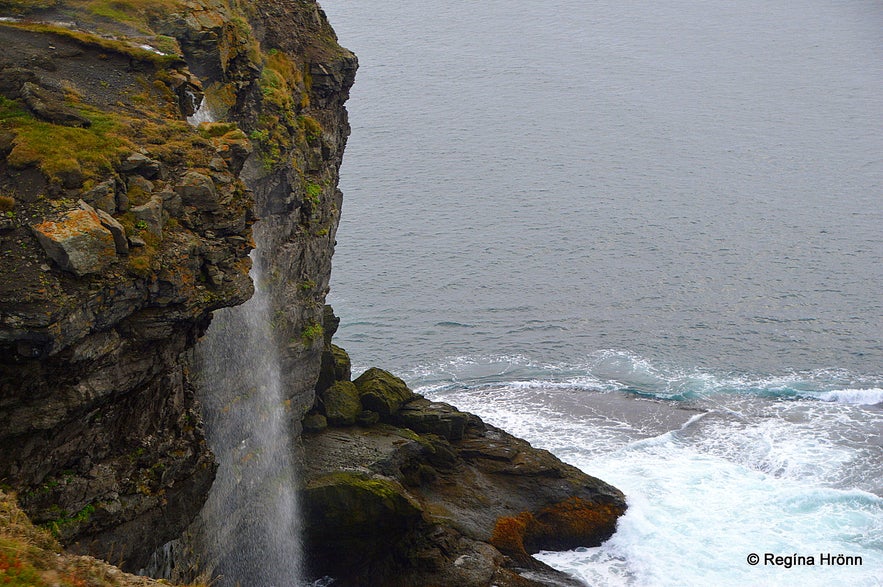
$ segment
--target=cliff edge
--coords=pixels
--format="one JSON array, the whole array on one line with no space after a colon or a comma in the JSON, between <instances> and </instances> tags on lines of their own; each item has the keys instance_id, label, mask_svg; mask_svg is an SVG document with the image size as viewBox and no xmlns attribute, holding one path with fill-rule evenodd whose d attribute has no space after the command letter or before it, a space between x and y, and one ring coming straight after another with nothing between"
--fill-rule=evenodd
<instances>
[{"instance_id":1,"label":"cliff edge","mask_svg":"<svg viewBox=\"0 0 883 587\"><path fill-rule=\"evenodd\" d=\"M357 68L356 56L339 46L322 10L313 0L145 0L138 2L82 2L78 0L0 0L0 130L0 470L0 489L14 491L25 513L70 551L105 558L133 572L146 567L157 551L186 532L205 502L218 466L205 440L193 349L218 309L241 304L254 293L248 270L259 262L269 284L273 341L280 353L285 404L305 478L300 489L308 566L315 579L326 574L344 585L533 585L567 581L529 556L538 549L596 544L610 536L626 502L617 490L452 407L418 398L393 375L372 371L351 382L346 353L330 344L337 320L324 305L341 206L338 173L349 128L344 105ZM187 582L212 570L196 559L161 573ZM260 218L261 249L253 252L252 225Z\"/></svg>"},{"instance_id":2,"label":"cliff edge","mask_svg":"<svg viewBox=\"0 0 883 587\"><path fill-rule=\"evenodd\" d=\"M323 341L318 337L340 204L336 175L348 130L343 105L357 65L353 55L339 47L316 3L148 0L136 3L98 3L12 0L1 2L0 42L8 49L0 59L0 357L0 482L17 492L23 508L36 523L51 529L67 547L122 562L127 569L143 568L156 548L179 535L199 511L214 477L215 463L206 445L191 371L193 347L218 308L240 304L251 296L251 225L258 216L274 227L272 244L260 254L276 281L277 339L286 359L289 397L302 414L310 404Z\"/></svg>"}]
</instances>

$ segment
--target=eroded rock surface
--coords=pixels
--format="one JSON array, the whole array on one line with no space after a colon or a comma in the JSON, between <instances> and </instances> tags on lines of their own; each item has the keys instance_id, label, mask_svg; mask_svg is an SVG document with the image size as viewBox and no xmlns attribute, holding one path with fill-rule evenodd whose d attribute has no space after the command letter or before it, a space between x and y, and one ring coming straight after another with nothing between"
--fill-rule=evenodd
<instances>
[{"instance_id":1,"label":"eroded rock surface","mask_svg":"<svg viewBox=\"0 0 883 587\"><path fill-rule=\"evenodd\" d=\"M200 508L214 476L215 464L203 440L201 418L188 368L191 348L208 325L212 309L242 303L253 291L248 277L252 196L239 176L225 165L209 167L245 135L192 128L184 119L174 80L195 80L181 56L162 57L108 37L46 24L35 14L32 20L0 24L0 43L7 49L0 59L0 143L0 190L4 221L0 227L0 448L0 484L15 489L25 511L69 547L139 568L158 545L179 535ZM191 172L203 174L222 206L191 202L165 207L163 194L175 194Z\"/></svg>"},{"instance_id":2,"label":"eroded rock surface","mask_svg":"<svg viewBox=\"0 0 883 587\"><path fill-rule=\"evenodd\" d=\"M244 302L253 292L249 277L252 223L259 216L267 245L254 256L272 283L273 336L282 356L286 404L297 434L308 429L299 450L307 475L303 492L311 571L336 577L341 585L396 585L519 586L569 582L528 555L537 549L596 544L610 534L625 504L619 491L450 406L415 396L398 377L375 369L351 382L349 357L330 342L338 321L325 305L341 203L338 172L349 127L344 107L357 65L354 55L340 47L322 11L314 1L146 0L115 7L127 15L120 21L95 12L96 3L10 2L21 21L0 23L0 115L0 422L0 484L14 488L27 514L73 550L110 558L135 571L161 551L180 555L162 573L187 580L212 571L211 562L188 558L186 536L207 541L191 524L212 483L216 466L205 442L192 369L193 347L209 325L212 310Z\"/></svg>"},{"instance_id":3,"label":"eroded rock surface","mask_svg":"<svg viewBox=\"0 0 883 587\"><path fill-rule=\"evenodd\" d=\"M418 585L458 586L580 584L534 560L530 553L598 545L614 533L617 518L626 510L625 498L619 490L564 463L552 455L443 402L434 402L413 394L400 378L374 367L355 380L362 408L358 426L334 416L336 389L349 388L344 380L318 391L316 405L305 421L306 478L302 496L308 559L316 576L331 575L346 585ZM332 377L336 363L348 363L344 350L336 348L320 379ZM313 420L327 416L327 427L312 425Z\"/></svg>"}]
</instances>

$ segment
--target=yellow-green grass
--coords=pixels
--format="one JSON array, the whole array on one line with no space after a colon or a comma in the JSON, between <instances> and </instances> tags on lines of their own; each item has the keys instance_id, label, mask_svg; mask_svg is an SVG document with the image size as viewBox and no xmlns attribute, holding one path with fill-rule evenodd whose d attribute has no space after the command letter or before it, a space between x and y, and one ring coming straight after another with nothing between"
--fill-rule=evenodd
<instances>
[{"instance_id":1,"label":"yellow-green grass","mask_svg":"<svg viewBox=\"0 0 883 587\"><path fill-rule=\"evenodd\" d=\"M35 165L51 180L57 180L60 174L77 170L86 178L109 174L123 155L133 150L133 145L123 133L125 128L119 119L112 114L85 106L78 106L79 111L93 123L89 128L81 128L62 126L37 119L15 101L0 97L0 128L12 131L16 137L13 143L13 148L7 157L7 162L11 167L19 168Z\"/></svg>"}]
</instances>

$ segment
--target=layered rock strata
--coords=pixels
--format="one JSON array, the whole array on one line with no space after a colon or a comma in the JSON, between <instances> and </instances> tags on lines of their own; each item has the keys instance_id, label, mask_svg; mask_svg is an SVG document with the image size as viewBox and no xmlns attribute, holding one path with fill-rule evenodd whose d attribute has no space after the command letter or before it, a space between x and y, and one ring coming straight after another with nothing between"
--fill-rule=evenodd
<instances>
[{"instance_id":1,"label":"layered rock strata","mask_svg":"<svg viewBox=\"0 0 883 587\"><path fill-rule=\"evenodd\" d=\"M210 0L195 2L149 0L108 15L84 3L6 2L20 18L0 24L0 44L13 49L0 59L0 330L0 482L18 491L20 501L34 521L52 529L71 548L122 561L128 569L143 568L153 550L182 533L201 506L214 476L214 461L205 444L190 370L193 346L208 326L212 310L241 303L252 294L249 254L255 209L272 228L271 244L258 257L275 283L276 338L286 360L289 396L295 415L310 407L322 347L321 320L340 205L337 173L348 128L343 104L356 67L355 57L339 47L321 11L311 2L284 1L247 4ZM189 124L203 97L221 123Z\"/></svg>"},{"instance_id":2,"label":"layered rock strata","mask_svg":"<svg viewBox=\"0 0 883 587\"><path fill-rule=\"evenodd\" d=\"M349 382L349 360L344 350L328 343L315 407L305 419L306 476L301 494L307 554L314 576L331 575L345 585L421 585L456 586L578 584L529 556L533 552L599 545L614 532L617 519L627 508L621 491L564 463L552 455L447 404L428 400L412 392L400 378L375 367Z\"/></svg>"},{"instance_id":3,"label":"layered rock strata","mask_svg":"<svg viewBox=\"0 0 883 587\"><path fill-rule=\"evenodd\" d=\"M194 371L194 346L208 328L213 310L243 303L254 291L249 277L252 223L261 218L262 248L254 255L269 283L273 341L281 356L286 405L306 476L301 492L311 573L336 577L340 585L531 585L565 580L530 557L537 549L596 544L610 535L624 504L621 493L455 408L416 397L398 378L374 369L352 381L346 353L330 343L337 319L324 307L341 204L337 174L349 128L343 106L356 71L356 58L339 45L319 6L311 0L147 0L105 8L104 3L4 0L0 7L18 19L0 22L0 100L0 452L0 486L15 490L27 515L72 550L107 558L130 570L142 569L162 545L178 544L205 501L217 467L205 441ZM200 560L183 558L162 573L189 579L213 571Z\"/></svg>"}]
</instances>

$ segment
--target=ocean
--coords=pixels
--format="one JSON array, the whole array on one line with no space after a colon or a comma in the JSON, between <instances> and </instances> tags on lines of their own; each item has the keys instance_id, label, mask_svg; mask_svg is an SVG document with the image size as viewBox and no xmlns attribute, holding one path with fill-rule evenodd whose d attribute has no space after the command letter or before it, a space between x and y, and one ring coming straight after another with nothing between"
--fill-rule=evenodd
<instances>
[{"instance_id":1,"label":"ocean","mask_svg":"<svg viewBox=\"0 0 883 587\"><path fill-rule=\"evenodd\" d=\"M376 365L397 373L419 392L469 410L625 491L631 508L602 547L539 555L542 560L593 585L883 585L883 86L883 6L879 1L604 1L326 0L323 5L343 45L357 52L361 66L348 108L353 129L342 167L343 210L329 299L343 320L335 340L353 356L354 372Z\"/></svg>"}]
</instances>

